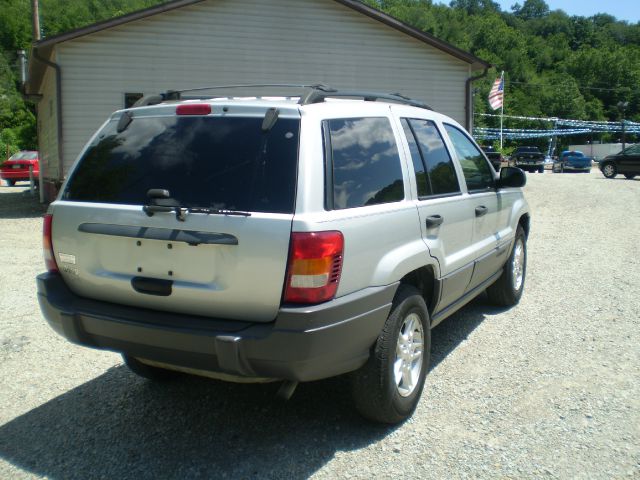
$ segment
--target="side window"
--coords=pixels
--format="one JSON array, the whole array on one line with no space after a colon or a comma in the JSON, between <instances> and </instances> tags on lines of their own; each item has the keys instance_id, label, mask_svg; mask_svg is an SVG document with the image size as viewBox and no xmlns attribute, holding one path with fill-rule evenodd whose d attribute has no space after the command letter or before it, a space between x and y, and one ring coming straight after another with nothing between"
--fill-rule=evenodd
<instances>
[{"instance_id":1,"label":"side window","mask_svg":"<svg viewBox=\"0 0 640 480\"><path fill-rule=\"evenodd\" d=\"M401 121L407 141L409 145L411 158L413 163L417 187L418 195L420 197L431 195L431 188L427 176L426 170L416 141L412 130L407 119L402 118Z\"/></svg>"},{"instance_id":2,"label":"side window","mask_svg":"<svg viewBox=\"0 0 640 480\"><path fill-rule=\"evenodd\" d=\"M419 119L402 119L404 125L406 123L405 132L407 132L407 126L412 133L407 133L407 138L415 138L422 162L426 167L426 180L428 191L428 195L439 195L454 194L460 192L459 185L453 164L442 138L435 124L431 121ZM415 155L412 150L412 157ZM414 166L416 161L414 158Z\"/></svg>"},{"instance_id":3,"label":"side window","mask_svg":"<svg viewBox=\"0 0 640 480\"><path fill-rule=\"evenodd\" d=\"M482 191L494 188L495 183L491 168L486 160L480 151L464 133L457 128L451 125L445 124L445 127L453 144L462 167L467 187L470 192L475 191Z\"/></svg>"},{"instance_id":4,"label":"side window","mask_svg":"<svg viewBox=\"0 0 640 480\"><path fill-rule=\"evenodd\" d=\"M625 154L630 155L636 155L640 154L640 145L633 145L635 146L628 147L624 152Z\"/></svg>"},{"instance_id":5,"label":"side window","mask_svg":"<svg viewBox=\"0 0 640 480\"><path fill-rule=\"evenodd\" d=\"M388 118L355 118L326 120L323 125L325 132L325 147L327 166L327 195L326 208L331 209L344 209L400 201L404 198L404 187L399 152L391 125Z\"/></svg>"}]
</instances>

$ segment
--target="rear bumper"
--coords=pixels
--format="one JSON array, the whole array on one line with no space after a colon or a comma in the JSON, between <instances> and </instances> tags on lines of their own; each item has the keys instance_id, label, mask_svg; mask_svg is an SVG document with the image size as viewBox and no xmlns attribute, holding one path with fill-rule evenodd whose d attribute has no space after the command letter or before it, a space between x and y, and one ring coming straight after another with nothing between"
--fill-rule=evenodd
<instances>
[{"instance_id":1,"label":"rear bumper","mask_svg":"<svg viewBox=\"0 0 640 480\"><path fill-rule=\"evenodd\" d=\"M563 169L567 171L584 171L591 170L591 165L590 163L587 165L571 165L567 164L563 165Z\"/></svg>"},{"instance_id":2,"label":"rear bumper","mask_svg":"<svg viewBox=\"0 0 640 480\"><path fill-rule=\"evenodd\" d=\"M0 178L4 180L14 180L19 181L23 180L25 181L30 179L28 171L19 170L15 171L8 170L0 171ZM39 172L37 171L33 172L34 179L38 179Z\"/></svg>"},{"instance_id":3,"label":"rear bumper","mask_svg":"<svg viewBox=\"0 0 640 480\"><path fill-rule=\"evenodd\" d=\"M539 167L544 165L544 161L543 160L537 161L520 161L516 160L515 162L515 166L519 168L539 168Z\"/></svg>"},{"instance_id":4,"label":"rear bumper","mask_svg":"<svg viewBox=\"0 0 640 480\"><path fill-rule=\"evenodd\" d=\"M307 381L330 377L355 370L365 363L389 313L397 284L383 287L372 287L319 305L281 308L275 321L265 324L184 315L124 306L82 298L71 292L58 274L46 273L37 277L39 303L46 320L56 332L73 342L84 346L121 352L140 358L185 368L224 373L239 376Z\"/></svg>"}]
</instances>

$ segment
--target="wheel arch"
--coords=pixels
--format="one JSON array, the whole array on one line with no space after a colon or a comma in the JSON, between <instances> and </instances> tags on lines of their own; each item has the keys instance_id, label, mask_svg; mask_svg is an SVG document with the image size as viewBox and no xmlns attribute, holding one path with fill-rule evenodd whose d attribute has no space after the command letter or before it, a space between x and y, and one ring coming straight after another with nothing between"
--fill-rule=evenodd
<instances>
[{"instance_id":1,"label":"wheel arch","mask_svg":"<svg viewBox=\"0 0 640 480\"><path fill-rule=\"evenodd\" d=\"M527 212L520 217L520 218L518 222L518 225L522 227L525 233L525 237L528 238L529 233L530 229L530 216Z\"/></svg>"},{"instance_id":2,"label":"wheel arch","mask_svg":"<svg viewBox=\"0 0 640 480\"><path fill-rule=\"evenodd\" d=\"M437 305L440 293L441 283L437 277L435 269L433 265L425 265L408 273L400 280L400 284L409 285L415 287L422 295L426 303L430 318L436 305Z\"/></svg>"}]
</instances>

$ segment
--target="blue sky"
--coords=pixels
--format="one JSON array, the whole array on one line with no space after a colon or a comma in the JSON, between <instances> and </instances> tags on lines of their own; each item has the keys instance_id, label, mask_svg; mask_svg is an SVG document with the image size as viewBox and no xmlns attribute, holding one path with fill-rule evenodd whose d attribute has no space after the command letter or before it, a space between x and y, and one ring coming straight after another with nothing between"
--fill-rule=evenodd
<instances>
[{"instance_id":1,"label":"blue sky","mask_svg":"<svg viewBox=\"0 0 640 480\"><path fill-rule=\"evenodd\" d=\"M635 23L640 21L640 1L636 0L611 0L604 2L601 0L545 0L551 10L561 9L570 15L590 16L599 13L606 13L615 17L619 20L625 20L631 23ZM507 11L511 11L511 6L517 2L522 4L525 0L493 0L498 2L503 10Z\"/></svg>"},{"instance_id":2,"label":"blue sky","mask_svg":"<svg viewBox=\"0 0 640 480\"><path fill-rule=\"evenodd\" d=\"M631 23L635 23L640 21L640 0L609 0L605 2L602 0L545 0L551 11L552 10L562 9L569 15L576 15L588 17L598 13L606 13L615 17L619 20L625 20ZM510 12L513 4L518 3L523 4L525 0L493 0L500 4L503 11ZM440 3L449 5L450 0L434 0L434 3Z\"/></svg>"}]
</instances>

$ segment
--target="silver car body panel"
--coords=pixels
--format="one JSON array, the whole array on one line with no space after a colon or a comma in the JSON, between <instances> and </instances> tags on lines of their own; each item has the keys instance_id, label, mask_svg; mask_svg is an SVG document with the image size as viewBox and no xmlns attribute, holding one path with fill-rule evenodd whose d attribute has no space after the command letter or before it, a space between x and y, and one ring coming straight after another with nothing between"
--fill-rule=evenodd
<instances>
[{"instance_id":1,"label":"silver car body panel","mask_svg":"<svg viewBox=\"0 0 640 480\"><path fill-rule=\"evenodd\" d=\"M126 305L196 315L270 323L276 316L280 305L286 270L293 214L252 213L250 217L225 215L187 214L185 221L178 221L174 213L157 213L149 218L143 211L141 205L124 205L57 200L49 209L54 214L53 231L53 247L63 278L73 292L81 296ZM104 226L154 228L172 231L174 237L180 231L226 234L237 238L237 245L205 244L194 245L174 240L143 239L78 231L83 223ZM211 101L214 115L263 116L268 108L275 107L273 102L248 99L243 103L233 102L224 113L222 100ZM141 277L172 282L171 294L166 297L141 293L133 287L132 279ZM163 105L136 109L135 117L156 117L175 115L175 106ZM275 105L281 109L281 116L299 118L297 106L288 101ZM81 153L80 158L99 134L99 131ZM63 262L72 256L75 260L74 266ZM121 112L116 112L109 121L119 118Z\"/></svg>"},{"instance_id":2,"label":"silver car body panel","mask_svg":"<svg viewBox=\"0 0 640 480\"><path fill-rule=\"evenodd\" d=\"M291 232L338 230L345 236L342 273L336 296L340 297L369 287L391 285L409 273L424 266L432 267L438 280L466 270L470 279L474 261L512 241L518 219L529 211L520 188L475 194L467 192L462 171L442 122L461 127L449 118L428 110L385 103L327 99L324 103L300 106L294 100L244 99L210 100L215 115L263 116L268 108L279 108L281 115L301 118L295 212L291 214L252 213L250 217L196 214L188 214L184 223L169 213L146 216L139 205L121 205L58 201L52 203L54 249L65 283L78 295L111 302L165 311L260 322L273 321L280 307L285 279ZM405 194L403 201L339 210L327 211L324 204L325 182L324 142L320 125L323 120L356 117L384 117L389 119L400 153ZM409 149L399 121L399 117L420 118L434 121L440 131L454 163L460 186L460 194L419 200ZM113 236L77 231L83 223L183 230L232 235L238 239L238 245L201 244L196 246L181 242ZM134 277L145 276L174 282L171 296L153 296L135 292L131 283ZM136 109L136 115L158 116L172 114L173 105L163 105ZM435 229L426 229L426 217L436 214L445 218L443 224ZM481 204L489 207L489 214L479 218L474 215L475 207ZM119 118L121 112L115 112L110 121ZM63 262L73 257L75 264Z\"/></svg>"}]
</instances>

